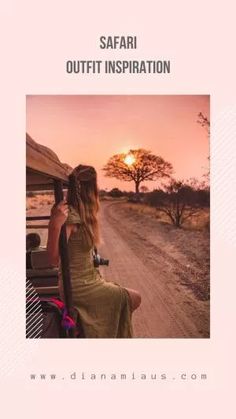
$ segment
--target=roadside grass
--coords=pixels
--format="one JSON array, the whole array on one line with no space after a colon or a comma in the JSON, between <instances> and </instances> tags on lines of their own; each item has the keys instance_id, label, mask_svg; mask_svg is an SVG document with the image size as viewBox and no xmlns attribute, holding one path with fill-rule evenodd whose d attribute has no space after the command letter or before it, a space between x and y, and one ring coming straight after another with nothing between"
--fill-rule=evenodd
<instances>
[{"instance_id":1,"label":"roadside grass","mask_svg":"<svg viewBox=\"0 0 236 419\"><path fill-rule=\"evenodd\" d=\"M173 225L172 224L168 216L164 212L159 211L155 208L142 203L137 203L127 202L127 197L121 197L117 198L105 196L101 198L100 197L100 201L107 201L122 202L123 206L130 211L150 217L156 219L160 223L164 224ZM210 221L210 213L209 209L202 209L185 221L181 228L189 230L205 230L209 231ZM38 194L32 197L26 197L26 209L28 210L35 209L50 205L53 205L54 201L53 195L44 193L42 194Z\"/></svg>"},{"instance_id":2,"label":"roadside grass","mask_svg":"<svg viewBox=\"0 0 236 419\"><path fill-rule=\"evenodd\" d=\"M26 210L36 209L44 206L53 205L54 201L54 199L53 195L43 193L45 194L38 194L32 197L27 197L26 200Z\"/></svg>"},{"instance_id":3,"label":"roadside grass","mask_svg":"<svg viewBox=\"0 0 236 419\"><path fill-rule=\"evenodd\" d=\"M104 196L100 196L99 199L101 201L127 201L127 197L124 196L120 197Z\"/></svg>"},{"instance_id":4,"label":"roadside grass","mask_svg":"<svg viewBox=\"0 0 236 419\"><path fill-rule=\"evenodd\" d=\"M172 225L171 221L167 215L161 211L159 211L155 208L149 206L145 204L131 203L127 202L124 203L124 207L131 211L151 217L155 219L159 222L163 224L167 224ZM209 209L200 209L197 213L193 215L185 221L181 227L182 229L195 230L209 230L210 218L210 213Z\"/></svg>"}]
</instances>

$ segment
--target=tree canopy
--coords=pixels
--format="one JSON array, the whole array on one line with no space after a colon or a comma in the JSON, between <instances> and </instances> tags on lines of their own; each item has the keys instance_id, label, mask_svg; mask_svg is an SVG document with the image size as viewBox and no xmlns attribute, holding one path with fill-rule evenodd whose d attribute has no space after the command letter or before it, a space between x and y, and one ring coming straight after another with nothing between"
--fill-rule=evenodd
<instances>
[{"instance_id":1,"label":"tree canopy","mask_svg":"<svg viewBox=\"0 0 236 419\"><path fill-rule=\"evenodd\" d=\"M127 153L116 154L109 159L107 163L104 167L105 175L109 177L113 177L119 180L130 182L134 181L135 185L135 190L138 195L139 189L140 184L144 181L154 181L164 177L169 177L173 173L173 169L172 164L166 161L161 157L153 154L149 151L144 149L138 149L136 150L131 150Z\"/></svg>"}]
</instances>

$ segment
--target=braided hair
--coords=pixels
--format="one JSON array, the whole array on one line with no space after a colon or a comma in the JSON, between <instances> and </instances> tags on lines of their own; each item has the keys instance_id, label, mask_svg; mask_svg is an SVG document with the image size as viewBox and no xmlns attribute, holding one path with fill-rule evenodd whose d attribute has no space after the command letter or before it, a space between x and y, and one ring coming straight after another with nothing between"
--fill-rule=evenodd
<instances>
[{"instance_id":1,"label":"braided hair","mask_svg":"<svg viewBox=\"0 0 236 419\"><path fill-rule=\"evenodd\" d=\"M95 170L93 167L84 165L78 165L72 172L69 176L69 185L68 189L67 200L68 204L75 208L79 212L82 226L88 242L92 246L96 246L99 242L99 231L97 215L99 208L98 190L97 183L97 175Z\"/></svg>"}]
</instances>

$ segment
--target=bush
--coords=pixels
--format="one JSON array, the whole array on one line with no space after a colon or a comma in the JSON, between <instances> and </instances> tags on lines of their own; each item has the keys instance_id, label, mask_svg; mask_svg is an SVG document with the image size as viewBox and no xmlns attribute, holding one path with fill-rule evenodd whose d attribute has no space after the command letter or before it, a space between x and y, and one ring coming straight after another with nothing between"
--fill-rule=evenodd
<instances>
[{"instance_id":1,"label":"bush","mask_svg":"<svg viewBox=\"0 0 236 419\"><path fill-rule=\"evenodd\" d=\"M108 195L114 198L118 198L123 196L123 192L121 191L117 188L113 188L109 193L108 191Z\"/></svg>"},{"instance_id":2,"label":"bush","mask_svg":"<svg viewBox=\"0 0 236 419\"><path fill-rule=\"evenodd\" d=\"M144 199L147 204L154 207L168 216L171 221L176 227L180 227L186 220L196 214L204 208L209 208L210 202L210 193L209 189L204 189L199 186L195 187L184 182L172 179L169 185L166 186L164 191L162 190L155 190L145 195Z\"/></svg>"},{"instance_id":3,"label":"bush","mask_svg":"<svg viewBox=\"0 0 236 419\"><path fill-rule=\"evenodd\" d=\"M106 190L101 189L100 191L99 189L99 197L102 198L106 196L107 196L107 194Z\"/></svg>"},{"instance_id":4,"label":"bush","mask_svg":"<svg viewBox=\"0 0 236 419\"><path fill-rule=\"evenodd\" d=\"M161 205L163 201L164 197L165 199L166 194L164 191L160 190L155 190L151 192L145 194L144 198L144 202L152 207L157 207Z\"/></svg>"}]
</instances>

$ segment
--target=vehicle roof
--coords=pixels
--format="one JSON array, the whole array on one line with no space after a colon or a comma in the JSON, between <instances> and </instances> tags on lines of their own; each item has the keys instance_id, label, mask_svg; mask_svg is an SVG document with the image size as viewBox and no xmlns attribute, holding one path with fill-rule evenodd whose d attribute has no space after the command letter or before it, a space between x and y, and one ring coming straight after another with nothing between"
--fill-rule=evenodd
<instances>
[{"instance_id":1,"label":"vehicle roof","mask_svg":"<svg viewBox=\"0 0 236 419\"><path fill-rule=\"evenodd\" d=\"M47 147L37 143L35 140L33 140L29 134L26 134L26 179L27 191L32 190L38 190L53 189L53 180L61 180L65 186L68 184L68 176L72 169L69 165L61 162L55 152Z\"/></svg>"}]
</instances>

